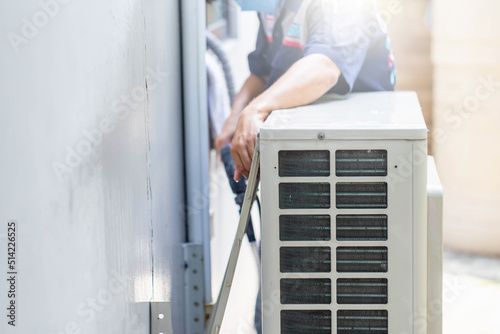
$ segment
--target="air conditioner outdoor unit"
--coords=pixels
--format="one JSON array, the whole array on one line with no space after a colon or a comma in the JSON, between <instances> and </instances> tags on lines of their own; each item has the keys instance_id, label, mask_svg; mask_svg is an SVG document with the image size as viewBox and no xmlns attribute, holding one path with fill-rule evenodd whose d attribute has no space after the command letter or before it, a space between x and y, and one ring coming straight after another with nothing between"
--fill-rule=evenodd
<instances>
[{"instance_id":1,"label":"air conditioner outdoor unit","mask_svg":"<svg viewBox=\"0 0 500 334\"><path fill-rule=\"evenodd\" d=\"M411 92L354 93L345 98L327 97L312 105L273 112L260 132L260 168L262 207L262 310L264 334L394 334L441 333L441 187L435 171L431 172L430 201L431 214L428 219L427 172L427 130L416 94Z\"/></svg>"}]
</instances>

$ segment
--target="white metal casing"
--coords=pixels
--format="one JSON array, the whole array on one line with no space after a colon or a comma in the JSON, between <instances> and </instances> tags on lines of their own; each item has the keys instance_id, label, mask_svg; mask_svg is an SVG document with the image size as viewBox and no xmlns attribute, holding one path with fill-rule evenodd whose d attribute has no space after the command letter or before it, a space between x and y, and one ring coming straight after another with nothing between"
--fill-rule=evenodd
<instances>
[{"instance_id":1,"label":"white metal casing","mask_svg":"<svg viewBox=\"0 0 500 334\"><path fill-rule=\"evenodd\" d=\"M426 194L427 168L427 130L416 95L411 92L377 92L351 94L347 98L327 97L312 105L285 110L274 111L261 129L261 175L262 213L262 298L263 330L264 334L281 333L280 314L282 310L331 310L331 332L337 332L337 310L388 310L388 333L426 333L426 317L418 317L419 312L427 309L427 198ZM388 216L388 241L337 241L335 234L335 219L338 214L373 214L384 214ZM335 186L337 182L387 182L387 209L337 209L335 203ZM337 273L335 267L337 246L386 246L388 250L388 270L384 273ZM336 278L383 278L388 279L388 303L383 305L339 305L336 301ZM278 177L278 153L282 150L328 150L330 154L330 175L321 177ZM387 150L387 176L365 177L340 177L335 174L335 151L340 150ZM331 237L329 241L280 241L279 218L283 214L318 214L331 215ZM280 301L280 282L281 278L331 278L331 303L327 305L282 305ZM330 184L330 209L279 209L279 185L283 182L322 182ZM280 273L280 247L325 246L331 248L331 273Z\"/></svg>"},{"instance_id":2,"label":"white metal casing","mask_svg":"<svg viewBox=\"0 0 500 334\"><path fill-rule=\"evenodd\" d=\"M416 93L412 92L373 92L351 94L347 97L328 95L310 105L282 110L276 110L269 116L261 130L260 139L265 140L289 140L293 139L316 140L319 131L324 133L326 139L333 139L344 140L348 139L371 140L426 140L428 131L423 117Z\"/></svg>"},{"instance_id":3,"label":"white metal casing","mask_svg":"<svg viewBox=\"0 0 500 334\"><path fill-rule=\"evenodd\" d=\"M443 292L443 224L443 190L437 170L434 158L429 155L427 163L428 172L427 187L428 215L428 299L427 318L428 334L442 334Z\"/></svg>"}]
</instances>

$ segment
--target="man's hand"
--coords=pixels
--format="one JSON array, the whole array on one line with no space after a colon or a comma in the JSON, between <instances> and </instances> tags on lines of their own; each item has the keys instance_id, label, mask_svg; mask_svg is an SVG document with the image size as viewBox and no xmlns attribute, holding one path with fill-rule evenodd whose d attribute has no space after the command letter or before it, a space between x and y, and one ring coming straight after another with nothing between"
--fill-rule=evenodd
<instances>
[{"instance_id":1,"label":"man's hand","mask_svg":"<svg viewBox=\"0 0 500 334\"><path fill-rule=\"evenodd\" d=\"M239 117L241 113L250 102L264 91L266 80L267 82L267 77L260 77L252 73L247 79L239 92L235 98L230 115L227 120L221 132L215 142L215 146L218 152L220 152L221 148L230 144L237 127Z\"/></svg>"},{"instance_id":2,"label":"man's hand","mask_svg":"<svg viewBox=\"0 0 500 334\"><path fill-rule=\"evenodd\" d=\"M231 152L235 165L235 172L234 179L238 181L244 176L248 177L254 152L257 135L267 115L261 113L254 107L251 105L244 109L240 116L231 144Z\"/></svg>"},{"instance_id":3,"label":"man's hand","mask_svg":"<svg viewBox=\"0 0 500 334\"><path fill-rule=\"evenodd\" d=\"M294 64L270 87L255 98L241 113L232 141L231 152L235 165L235 180L240 180L243 175L248 177L253 156L257 134L265 120L273 110L296 107L310 103L318 99L337 83L341 73L339 67L329 58L321 54L311 54L299 60Z\"/></svg>"}]
</instances>

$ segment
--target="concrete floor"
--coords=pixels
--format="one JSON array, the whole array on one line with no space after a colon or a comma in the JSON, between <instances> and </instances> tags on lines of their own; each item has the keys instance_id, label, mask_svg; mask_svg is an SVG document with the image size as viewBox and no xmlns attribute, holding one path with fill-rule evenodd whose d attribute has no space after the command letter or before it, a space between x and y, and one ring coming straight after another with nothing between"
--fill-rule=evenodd
<instances>
[{"instance_id":1,"label":"concrete floor","mask_svg":"<svg viewBox=\"0 0 500 334\"><path fill-rule=\"evenodd\" d=\"M258 266L253 252L247 239L245 238L242 245L238 264L222 328L220 334L252 334L256 332L253 326L254 310L258 287ZM226 267L239 219L238 208L234 201L234 197L229 187L223 168L219 166L214 174L212 173L214 184L218 186L217 195L213 200L213 222L212 253L212 288L214 299L217 297Z\"/></svg>"},{"instance_id":2,"label":"concrete floor","mask_svg":"<svg viewBox=\"0 0 500 334\"><path fill-rule=\"evenodd\" d=\"M488 258L445 251L444 256L443 309L443 334L452 334L469 333L478 334L500 334L500 259Z\"/></svg>"}]
</instances>

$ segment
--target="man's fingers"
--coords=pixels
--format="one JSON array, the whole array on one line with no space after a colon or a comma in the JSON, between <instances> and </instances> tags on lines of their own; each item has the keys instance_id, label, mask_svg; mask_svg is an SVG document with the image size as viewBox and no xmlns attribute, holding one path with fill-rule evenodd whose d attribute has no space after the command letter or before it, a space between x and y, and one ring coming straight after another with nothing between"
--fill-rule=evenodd
<instances>
[{"instance_id":1,"label":"man's fingers","mask_svg":"<svg viewBox=\"0 0 500 334\"><path fill-rule=\"evenodd\" d=\"M237 169L235 169L234 176L234 180L236 181L240 181L243 176L241 172Z\"/></svg>"},{"instance_id":2,"label":"man's fingers","mask_svg":"<svg viewBox=\"0 0 500 334\"><path fill-rule=\"evenodd\" d=\"M238 170L246 177L248 177L251 164L251 158L246 148L243 148L239 151L240 155L240 163L237 167Z\"/></svg>"},{"instance_id":3,"label":"man's fingers","mask_svg":"<svg viewBox=\"0 0 500 334\"><path fill-rule=\"evenodd\" d=\"M244 175L244 170L242 162L242 157L243 153L239 148L238 150L238 145L237 145L233 143L231 146L231 154L233 158L235 170L235 176L234 178L237 182L241 177L241 175ZM236 171L239 171L237 175Z\"/></svg>"},{"instance_id":4,"label":"man's fingers","mask_svg":"<svg viewBox=\"0 0 500 334\"><path fill-rule=\"evenodd\" d=\"M251 167L256 143L256 139L261 123L256 115L250 114L243 112L240 116L238 123L238 125L232 140L231 151L235 165L235 169L241 174L248 177ZM235 173L235 179L240 174Z\"/></svg>"},{"instance_id":5,"label":"man's fingers","mask_svg":"<svg viewBox=\"0 0 500 334\"><path fill-rule=\"evenodd\" d=\"M243 150L245 154L245 156L249 158L242 161L244 165L243 170L243 174L248 178L251 168L253 158L253 154L255 149L255 143L252 141L248 141L246 146Z\"/></svg>"},{"instance_id":6,"label":"man's fingers","mask_svg":"<svg viewBox=\"0 0 500 334\"><path fill-rule=\"evenodd\" d=\"M240 145L239 150L241 158L241 162L242 166L239 170L247 177L248 177L251 167L254 152L255 148L255 140L256 140L255 136L251 134L248 134L242 138L244 138Z\"/></svg>"}]
</instances>

